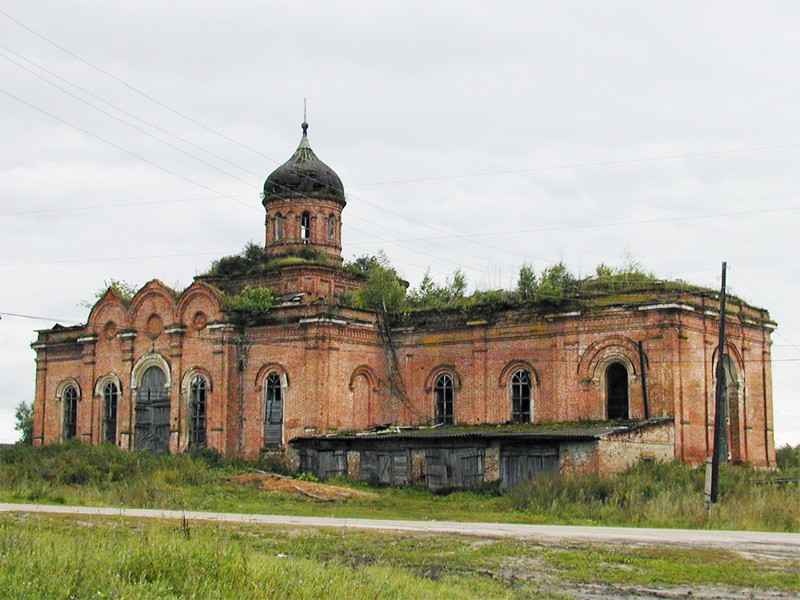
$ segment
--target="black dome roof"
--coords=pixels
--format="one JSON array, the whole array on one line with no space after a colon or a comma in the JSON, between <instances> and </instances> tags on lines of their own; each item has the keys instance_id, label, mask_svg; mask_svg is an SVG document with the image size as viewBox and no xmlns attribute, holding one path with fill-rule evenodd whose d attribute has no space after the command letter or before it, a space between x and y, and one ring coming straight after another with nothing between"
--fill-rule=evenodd
<instances>
[{"instance_id":1,"label":"black dome roof","mask_svg":"<svg viewBox=\"0 0 800 600\"><path fill-rule=\"evenodd\" d=\"M309 144L307 134L308 124L304 122L302 126L303 132L300 144L292 157L285 163L271 173L264 184L264 204L270 201L297 197L318 198L337 201L345 205L345 196L342 183L338 175L315 155Z\"/></svg>"}]
</instances>

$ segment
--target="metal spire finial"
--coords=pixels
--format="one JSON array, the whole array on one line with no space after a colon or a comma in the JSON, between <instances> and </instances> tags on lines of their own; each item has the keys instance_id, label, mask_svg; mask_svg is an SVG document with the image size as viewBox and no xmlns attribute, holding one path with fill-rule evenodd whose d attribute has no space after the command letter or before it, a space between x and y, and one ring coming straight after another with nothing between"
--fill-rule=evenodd
<instances>
[{"instance_id":1,"label":"metal spire finial","mask_svg":"<svg viewBox=\"0 0 800 600\"><path fill-rule=\"evenodd\" d=\"M306 134L308 128L307 117L307 100L308 99L304 98L304 109L303 122L301 126L303 130L303 135L307 135Z\"/></svg>"}]
</instances>

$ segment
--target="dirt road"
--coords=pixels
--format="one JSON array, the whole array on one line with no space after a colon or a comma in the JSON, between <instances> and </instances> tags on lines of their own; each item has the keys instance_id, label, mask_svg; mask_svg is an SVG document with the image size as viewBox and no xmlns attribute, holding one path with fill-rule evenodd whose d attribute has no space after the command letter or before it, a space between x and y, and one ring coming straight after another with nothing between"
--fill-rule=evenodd
<instances>
[{"instance_id":1,"label":"dirt road","mask_svg":"<svg viewBox=\"0 0 800 600\"><path fill-rule=\"evenodd\" d=\"M141 518L178 519L284 526L346 528L459 534L483 537L497 537L539 540L563 540L593 542L606 542L713 547L751 554L787 558L800 558L800 533L782 533L735 531L666 529L515 524L503 523L477 523L427 520L421 521L245 514L125 508L116 508L26 504L0 504L0 512L33 512L57 514L121 516Z\"/></svg>"}]
</instances>

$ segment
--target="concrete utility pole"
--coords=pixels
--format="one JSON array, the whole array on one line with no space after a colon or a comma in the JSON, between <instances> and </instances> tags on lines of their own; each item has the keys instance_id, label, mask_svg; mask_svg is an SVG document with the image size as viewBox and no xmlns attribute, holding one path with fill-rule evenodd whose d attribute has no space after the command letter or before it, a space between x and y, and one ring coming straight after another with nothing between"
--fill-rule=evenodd
<instances>
[{"instance_id":1,"label":"concrete utility pole","mask_svg":"<svg viewBox=\"0 0 800 600\"><path fill-rule=\"evenodd\" d=\"M706 481L706 510L710 512L710 505L718 501L718 490L719 468L720 462L727 460L727 415L725 369L724 365L725 349L726 283L726 262L722 262L722 269L720 303L720 314L719 337L717 356L713 451L711 458L707 460Z\"/></svg>"}]
</instances>

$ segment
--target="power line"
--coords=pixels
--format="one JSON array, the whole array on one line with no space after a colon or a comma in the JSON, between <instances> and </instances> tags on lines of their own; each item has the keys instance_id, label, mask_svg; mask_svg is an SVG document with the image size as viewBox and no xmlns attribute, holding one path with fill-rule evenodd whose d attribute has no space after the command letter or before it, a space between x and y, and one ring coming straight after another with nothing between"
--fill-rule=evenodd
<instances>
[{"instance_id":1,"label":"power line","mask_svg":"<svg viewBox=\"0 0 800 600\"><path fill-rule=\"evenodd\" d=\"M561 165L545 167L537 167L517 170L448 176L442 176L431 178L421 178L389 182L377 182L361 186L456 178L512 173L541 171L627 163L703 156L795 147L800 144L785 144L784 145L758 146L745 148L667 155L608 161L600 161L589 163L578 163L570 165ZM158 105L178 115L196 125L224 139L253 152L276 164L280 164L257 150L243 144L216 131L193 119L181 112L159 101L131 85L119 77L93 64L34 30L7 13L0 11L3 14L28 31L95 70L117 81L126 87ZM527 261L529 257L521 253L494 246L468 238L480 237L480 234L465 236L450 233L445 230L411 218L406 215L387 209L357 196L350 196L378 209L434 230L448 233L448 237L461 238L482 246L516 255L523 256ZM208 151L196 146L202 150L248 172L247 170ZM152 123L139 119L155 127ZM427 241L419 237L420 241Z\"/></svg>"},{"instance_id":2,"label":"power line","mask_svg":"<svg viewBox=\"0 0 800 600\"><path fill-rule=\"evenodd\" d=\"M30 63L48 74L61 80L88 95L102 102L124 114L137 120L190 146L198 149L249 174L259 177L262 175L248 170L204 148L166 130L151 122L141 118L98 96L60 76L0 44L0 47ZM109 117L149 136L176 150L185 154L233 178L250 186L250 182L242 180L210 163L174 145L169 143L134 125L115 116L72 93L6 56L1 57L66 94Z\"/></svg>"},{"instance_id":3,"label":"power line","mask_svg":"<svg viewBox=\"0 0 800 600\"><path fill-rule=\"evenodd\" d=\"M360 184L361 186L433 180L483 176L573 168L608 165L649 161L703 156L796 147L800 144L785 144L783 145L761 146L713 151L656 156L595 162L532 168L461 175L444 176L384 182L375 182L367 184ZM19 20L4 12L0 12L33 34L94 69L119 82L128 88L155 103L188 120L194 124L229 141L254 152L277 164L277 162L256 150L227 137L144 93L117 76L96 66L23 24ZM5 48L10 52L65 82L115 108L186 143L191 145L249 173L257 175L213 153L174 135L161 128L114 105L40 66L12 50ZM233 178L238 179L233 175L125 121L118 118L74 95L23 66L5 57L6 59L50 84L101 112L146 134L220 171ZM693 217L682 217L604 224L592 224L581 226L573 226L530 230L514 232L503 232L503 235L535 232L610 226L624 224L641 224L649 222L659 222L698 218L713 218L721 215L705 215ZM449 234L435 238L412 238L400 241L421 241L428 243L436 239L460 238L493 249L530 258L521 253L483 243L471 238L498 234ZM403 218L437 231L447 231L390 210L359 197L350 196L376 208ZM197 185L202 185L197 182L177 174L128 151L98 136L94 136L167 172ZM398 231L391 228L373 222L365 218L354 215L354 216L374 225L379 226L390 231ZM29 104L27 105L65 123L70 124ZM396 243L389 240L384 240L376 236L372 236L385 243ZM755 212L770 212L768 211L750 211L736 214L751 214ZM461 251L462 254L467 254L474 257L479 256ZM414 252L423 253L418 250L406 248ZM25 102L6 92L9 95L26 104ZM450 249L440 245L431 244L441 248ZM495 259L499 264L510 265ZM222 196L237 200L230 196L224 194ZM91 134L73 125L84 133ZM471 267L465 267L471 270L479 270ZM248 204L239 202L244 205L254 208ZM453 261L447 261L455 264L462 265Z\"/></svg>"},{"instance_id":4,"label":"power line","mask_svg":"<svg viewBox=\"0 0 800 600\"><path fill-rule=\"evenodd\" d=\"M73 323L77 325L82 325L84 322L67 319L59 319L48 317L30 315L10 312L0 311L0 315L31 319L36 320L56 322L56 323L63 322Z\"/></svg>"},{"instance_id":5,"label":"power line","mask_svg":"<svg viewBox=\"0 0 800 600\"><path fill-rule=\"evenodd\" d=\"M410 179L375 182L351 185L350 187L362 187L406 183L410 183L490 176L580 168L665 160L737 153L800 147L800 143L790 143L778 145L756 146L733 149L666 155L614 160L567 164L542 167L535 167L512 170L482 172L478 173L452 175Z\"/></svg>"},{"instance_id":6,"label":"power line","mask_svg":"<svg viewBox=\"0 0 800 600\"><path fill-rule=\"evenodd\" d=\"M463 238L517 235L522 234L596 228L629 225L638 225L654 223L689 220L695 220L725 217L744 216L756 214L792 211L800 210L800 206L792 206L767 209L720 213L651 219L602 223L592 223L580 225L571 225L521 230L505 230L501 232L487 232L468 234L461 234L450 236L442 236L427 238L412 238L392 240L397 243L419 239L432 240L445 239L449 237L459 237Z\"/></svg>"},{"instance_id":7,"label":"power line","mask_svg":"<svg viewBox=\"0 0 800 600\"><path fill-rule=\"evenodd\" d=\"M113 79L132 91L140 95L150 101L160 106L219 137L257 154L276 164L281 164L251 147L245 145L214 130L171 107L150 96L119 77L97 66L74 53L27 26L17 19L4 11L0 10L0 13L10 19L29 32L95 70Z\"/></svg>"},{"instance_id":8,"label":"power line","mask_svg":"<svg viewBox=\"0 0 800 600\"><path fill-rule=\"evenodd\" d=\"M78 126L58 117L47 111L25 101L12 94L4 89L0 89L1 92L23 104L64 124L74 128L89 136L99 140L128 154L164 172L205 189L221 196L225 197L254 210L260 210L255 207L236 198L218 191L210 187L170 170L155 163L100 136L90 132Z\"/></svg>"},{"instance_id":9,"label":"power line","mask_svg":"<svg viewBox=\"0 0 800 600\"><path fill-rule=\"evenodd\" d=\"M76 207L62 207L56 208L0 213L0 217L29 215L60 212L93 210L152 205L191 202L203 201L229 197L230 196L208 196L195 198L173 199L171 200L167 199L154 201L134 202ZM251 197L253 194L244 194L232 195L235 197Z\"/></svg>"}]
</instances>

